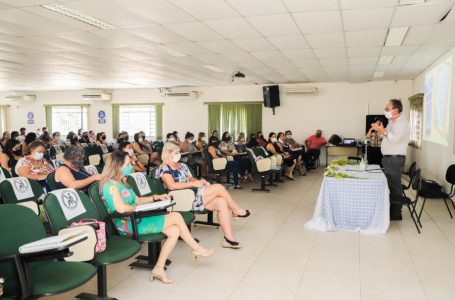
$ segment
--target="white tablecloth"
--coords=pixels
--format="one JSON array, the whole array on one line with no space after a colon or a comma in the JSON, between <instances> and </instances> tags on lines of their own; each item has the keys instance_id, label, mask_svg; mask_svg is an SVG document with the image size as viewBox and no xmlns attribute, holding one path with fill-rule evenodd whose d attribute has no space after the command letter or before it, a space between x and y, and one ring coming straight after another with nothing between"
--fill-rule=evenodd
<instances>
[{"instance_id":1,"label":"white tablecloth","mask_svg":"<svg viewBox=\"0 0 455 300\"><path fill-rule=\"evenodd\" d=\"M387 181L385 175L379 171L368 171L374 169L379 169L378 165L368 165L366 171L360 171L358 165L349 165L338 168L341 172L358 177L363 177L368 179L357 179L346 178L340 179L324 176L317 202L312 219L304 225L307 228L325 231L345 230L358 231L365 233L384 233L388 230L389 224L389 191Z\"/></svg>"}]
</instances>

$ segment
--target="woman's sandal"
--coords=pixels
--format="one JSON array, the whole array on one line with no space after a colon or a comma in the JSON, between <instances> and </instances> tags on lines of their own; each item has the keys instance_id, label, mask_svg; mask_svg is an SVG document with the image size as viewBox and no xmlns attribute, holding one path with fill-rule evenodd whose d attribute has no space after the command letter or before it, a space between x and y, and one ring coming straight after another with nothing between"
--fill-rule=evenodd
<instances>
[{"instance_id":1,"label":"woman's sandal","mask_svg":"<svg viewBox=\"0 0 455 300\"><path fill-rule=\"evenodd\" d=\"M240 243L235 241L232 241L224 237L224 242L223 240L222 246L223 248L240 249L241 247Z\"/></svg>"}]
</instances>

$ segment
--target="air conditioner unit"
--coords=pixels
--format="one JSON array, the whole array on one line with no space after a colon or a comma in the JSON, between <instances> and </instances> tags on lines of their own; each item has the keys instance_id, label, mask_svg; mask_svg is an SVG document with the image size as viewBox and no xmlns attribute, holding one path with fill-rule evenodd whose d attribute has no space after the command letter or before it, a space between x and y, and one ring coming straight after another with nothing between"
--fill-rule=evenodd
<instances>
[{"instance_id":1,"label":"air conditioner unit","mask_svg":"<svg viewBox=\"0 0 455 300\"><path fill-rule=\"evenodd\" d=\"M83 100L98 101L110 101L112 98L112 94L104 93L92 93L90 94L83 94L82 97Z\"/></svg>"},{"instance_id":2,"label":"air conditioner unit","mask_svg":"<svg viewBox=\"0 0 455 300\"><path fill-rule=\"evenodd\" d=\"M295 88L287 87L289 88L285 88L285 94L317 94L318 90L318 88L316 87L293 87Z\"/></svg>"},{"instance_id":3,"label":"air conditioner unit","mask_svg":"<svg viewBox=\"0 0 455 300\"><path fill-rule=\"evenodd\" d=\"M9 95L4 98L9 101L26 102L32 102L36 100L36 95Z\"/></svg>"},{"instance_id":4,"label":"air conditioner unit","mask_svg":"<svg viewBox=\"0 0 455 300\"><path fill-rule=\"evenodd\" d=\"M160 89L160 92L163 97L171 97L188 98L192 98L194 99L198 97L198 91L188 91L184 90L178 91L172 91L168 89Z\"/></svg>"}]
</instances>

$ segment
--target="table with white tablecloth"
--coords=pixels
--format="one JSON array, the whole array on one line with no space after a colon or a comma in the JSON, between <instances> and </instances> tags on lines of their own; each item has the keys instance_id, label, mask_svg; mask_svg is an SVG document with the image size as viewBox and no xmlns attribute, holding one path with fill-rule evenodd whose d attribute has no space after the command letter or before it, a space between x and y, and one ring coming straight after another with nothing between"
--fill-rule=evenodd
<instances>
[{"instance_id":1,"label":"table with white tablecloth","mask_svg":"<svg viewBox=\"0 0 455 300\"><path fill-rule=\"evenodd\" d=\"M358 165L347 165L345 166L338 166L339 171L349 175L362 178L339 178L324 176L320 191L312 219L304 225L307 228L325 231L347 230L354 231L359 231L365 233L384 233L388 230L389 224L389 191L386 177L376 164L367 166L366 170L362 171Z\"/></svg>"}]
</instances>

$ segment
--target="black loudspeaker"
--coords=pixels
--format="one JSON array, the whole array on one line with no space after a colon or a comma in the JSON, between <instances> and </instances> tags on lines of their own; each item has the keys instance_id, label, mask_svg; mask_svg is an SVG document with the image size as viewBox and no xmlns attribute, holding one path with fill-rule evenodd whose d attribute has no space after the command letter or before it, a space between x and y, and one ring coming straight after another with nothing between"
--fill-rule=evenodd
<instances>
[{"instance_id":1,"label":"black loudspeaker","mask_svg":"<svg viewBox=\"0 0 455 300\"><path fill-rule=\"evenodd\" d=\"M329 142L330 144L338 146L340 143L341 145L342 140L339 135L334 134L330 137Z\"/></svg>"},{"instance_id":2,"label":"black loudspeaker","mask_svg":"<svg viewBox=\"0 0 455 300\"><path fill-rule=\"evenodd\" d=\"M384 127L386 127L388 123L388 119L383 115L366 115L366 130L365 132L366 134L371 127L371 124L376 121L379 120L382 122Z\"/></svg>"},{"instance_id":3,"label":"black loudspeaker","mask_svg":"<svg viewBox=\"0 0 455 300\"><path fill-rule=\"evenodd\" d=\"M277 85L274 85L270 86L264 86L263 88L263 92L264 106L267 107L273 108L279 106L280 106L280 99L279 86Z\"/></svg>"}]
</instances>

